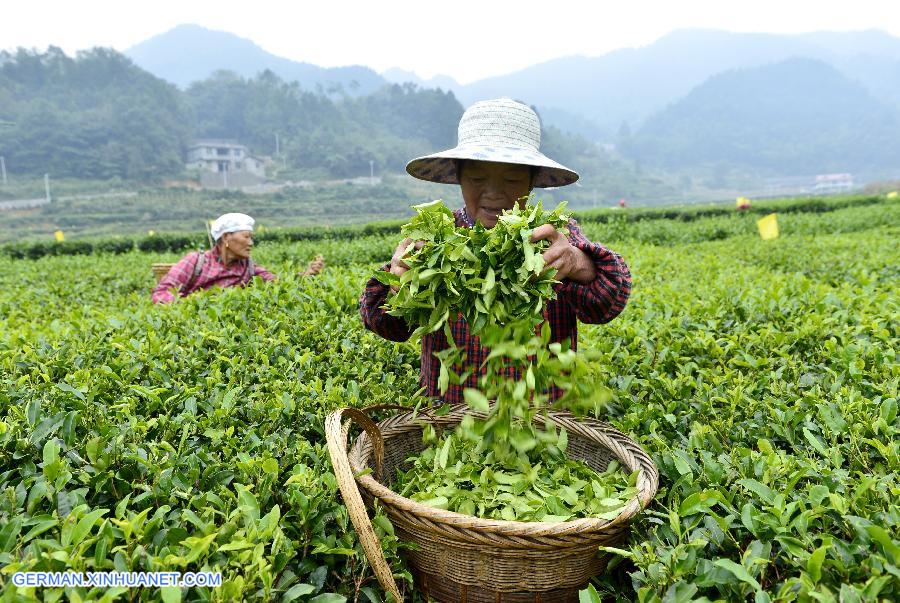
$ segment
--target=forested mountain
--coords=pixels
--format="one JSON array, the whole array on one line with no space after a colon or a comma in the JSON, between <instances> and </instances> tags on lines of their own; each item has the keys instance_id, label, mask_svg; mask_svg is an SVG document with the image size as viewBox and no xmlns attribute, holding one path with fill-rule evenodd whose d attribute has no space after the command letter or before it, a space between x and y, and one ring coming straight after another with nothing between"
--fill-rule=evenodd
<instances>
[{"instance_id":1,"label":"forested mountain","mask_svg":"<svg viewBox=\"0 0 900 603\"><path fill-rule=\"evenodd\" d=\"M835 61L835 65L845 74L864 85L868 91L881 101L889 105L900 114L900 57L892 58L883 56L859 55Z\"/></svg>"},{"instance_id":2,"label":"forested mountain","mask_svg":"<svg viewBox=\"0 0 900 603\"><path fill-rule=\"evenodd\" d=\"M210 77L216 70L227 70L249 79L268 69L287 82L297 81L305 91L330 90L353 96L367 95L387 83L411 82L422 88L450 89L465 107L477 100L506 96L523 99L540 109L548 124L596 140L609 142L624 124L636 131L651 115L666 108L714 75L733 69L760 66L793 58L811 58L828 63L900 112L900 39L880 31L842 32L821 32L792 35L729 32L697 29L677 30L644 47L619 49L597 57L572 56L559 58L512 73L461 85L446 75L425 80L400 68L392 68L379 75L365 66L327 69L270 55L250 41L225 32L211 31L195 25L182 25L131 48L125 53L152 74L182 86Z\"/></svg>"},{"instance_id":3,"label":"forested mountain","mask_svg":"<svg viewBox=\"0 0 900 603\"><path fill-rule=\"evenodd\" d=\"M276 134L280 143L279 168L332 179L368 175L371 161L377 171L402 172L409 158L454 146L462 107L452 93L408 85L386 85L370 95L336 98L303 89L297 82L286 82L268 70L250 79L231 72L220 72L181 91L135 66L128 58L111 50L95 49L70 58L56 48L43 53L24 50L0 55L0 148L9 172L79 178L117 178L153 181L182 174L187 143L194 138L237 139L257 155L275 155ZM585 139L550 127L544 133L544 146L554 157L575 167L595 189L617 193L633 190L644 178Z\"/></svg>"},{"instance_id":4,"label":"forested mountain","mask_svg":"<svg viewBox=\"0 0 900 603\"><path fill-rule=\"evenodd\" d=\"M182 173L187 145L192 138L223 138L239 140L259 155L274 155L275 135L280 136L283 167L317 169L327 178L366 175L372 160L378 169L401 170L410 157L454 144L457 123L463 109L452 93L399 85L385 86L370 95L338 99L304 89L296 82L287 83L268 70L251 79L223 71L182 91L135 66L128 58L111 50L95 49L71 58L55 47L44 53L24 51L0 54L0 150L10 171L87 178L121 178L151 180Z\"/></svg>"},{"instance_id":5,"label":"forested mountain","mask_svg":"<svg viewBox=\"0 0 900 603\"><path fill-rule=\"evenodd\" d=\"M624 151L646 162L671 168L680 168L704 165L729 165L770 174L810 174L838 171L870 171L896 169L900 164L900 117L861 86L821 60L793 59L765 66L731 71L713 77L679 101L653 117L631 138L623 141Z\"/></svg>"},{"instance_id":6,"label":"forested mountain","mask_svg":"<svg viewBox=\"0 0 900 603\"><path fill-rule=\"evenodd\" d=\"M191 24L184 24L149 39L127 50L123 53L145 70L182 88L211 76L218 71L229 71L251 79L267 69L285 81L296 81L307 91L320 91L354 96L372 93L388 82L372 69L359 65L334 68L324 68L308 63L294 61L270 54L251 41L227 32L215 31Z\"/></svg>"},{"instance_id":7,"label":"forested mountain","mask_svg":"<svg viewBox=\"0 0 900 603\"><path fill-rule=\"evenodd\" d=\"M99 48L70 57L54 47L44 53L24 50L0 54L0 149L10 173L156 181L182 175L188 142L197 138L231 138L249 146L253 154L274 157L277 136L280 154L275 158L281 179L330 179L368 175L371 161L377 171L401 172L409 158L454 145L463 105L452 91L389 83L365 95L330 94L265 70L251 77L221 70L183 90L142 70L121 53ZM537 107L544 123L544 150L583 174L574 196L648 194L656 196L672 194L672 186L660 181L660 170L684 192L698 176L707 181L711 172L733 170L750 177L789 176L844 171L895 177L900 160L895 142L900 136L900 59L893 58L893 38L883 35L858 37L860 52L881 53L876 61L871 54L843 56L845 36L815 42L831 45L843 67L815 59L791 59L727 71L710 77L636 127L602 128L579 113L540 105L530 96L495 90L490 95L507 95ZM616 152L596 141L616 141ZM691 68L675 69L679 75L692 73ZM845 75L852 63L857 77ZM622 89L621 94L634 96L638 92Z\"/></svg>"},{"instance_id":8,"label":"forested mountain","mask_svg":"<svg viewBox=\"0 0 900 603\"><path fill-rule=\"evenodd\" d=\"M413 83L420 87L441 88L445 90L455 90L459 88L460 84L450 77L445 75L437 75L426 80L419 77L413 72L404 70L399 68L390 68L380 75L389 82L401 84L408 83Z\"/></svg>"},{"instance_id":9,"label":"forested mountain","mask_svg":"<svg viewBox=\"0 0 900 603\"><path fill-rule=\"evenodd\" d=\"M66 56L60 49L51 47L45 54L21 50L14 53L0 53L0 155L4 155L8 169L15 172L34 173L51 172L87 178L110 178L151 179L178 172L183 168L183 151L190 131L182 97L174 86L138 68L128 59L112 50L96 49L80 53L76 59Z\"/></svg>"},{"instance_id":10,"label":"forested mountain","mask_svg":"<svg viewBox=\"0 0 900 603\"><path fill-rule=\"evenodd\" d=\"M420 90L411 84L386 86L370 95L335 101L324 95L304 91L295 83L286 83L269 71L250 80L223 71L209 79L193 84L184 95L193 116L193 132L197 137L232 138L249 145L257 153L271 155L275 153L275 135L279 136L281 150L291 166L301 168L321 168L327 174L337 177L358 176L368 172L370 159L378 170L402 171L410 157L454 144L457 124L463 109L452 93L435 90Z\"/></svg>"},{"instance_id":11,"label":"forested mountain","mask_svg":"<svg viewBox=\"0 0 900 603\"><path fill-rule=\"evenodd\" d=\"M900 106L900 39L879 31L845 32L825 32L791 35L732 32L690 29L675 31L644 47L619 49L597 57L576 56L559 58L512 73L451 88L465 106L475 100L503 95L528 99L550 117L555 109L581 116L606 132L615 132L625 121L634 130L654 113L675 102L712 76L731 69L759 66L792 58L810 58L823 61L835 67L849 78L859 80L873 94L888 94Z\"/></svg>"}]
</instances>

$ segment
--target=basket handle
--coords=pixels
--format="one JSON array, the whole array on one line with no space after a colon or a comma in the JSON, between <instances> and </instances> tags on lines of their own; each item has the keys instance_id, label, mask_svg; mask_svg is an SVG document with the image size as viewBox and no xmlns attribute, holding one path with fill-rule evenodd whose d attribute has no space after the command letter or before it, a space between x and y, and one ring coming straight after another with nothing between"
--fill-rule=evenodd
<instances>
[{"instance_id":1,"label":"basket handle","mask_svg":"<svg viewBox=\"0 0 900 603\"><path fill-rule=\"evenodd\" d=\"M345 427L342 420L345 416L359 424L369 436L373 444L376 477L380 474L384 453L383 439L377 425L361 410L353 408L342 408L329 414L324 422L328 449L339 488L367 558L373 569L382 587L392 595L397 603L401 603L403 599L400 593L368 515L349 462L347 452L349 421Z\"/></svg>"},{"instance_id":2,"label":"basket handle","mask_svg":"<svg viewBox=\"0 0 900 603\"><path fill-rule=\"evenodd\" d=\"M363 413L367 413L384 410L397 410L405 412L413 412L417 414L422 414L429 418L433 427L436 429L439 437L443 434L443 428L437 419L435 414L431 412L428 408L422 407L417 408L395 404L381 404L377 405L372 405L361 409ZM380 475L381 463L383 456L376 456L375 460L376 464L376 479L380 479ZM377 439L381 440L380 432L376 432ZM373 445L378 446L374 442L376 438L369 434L373 441ZM383 442L379 442L381 446L383 452Z\"/></svg>"}]
</instances>

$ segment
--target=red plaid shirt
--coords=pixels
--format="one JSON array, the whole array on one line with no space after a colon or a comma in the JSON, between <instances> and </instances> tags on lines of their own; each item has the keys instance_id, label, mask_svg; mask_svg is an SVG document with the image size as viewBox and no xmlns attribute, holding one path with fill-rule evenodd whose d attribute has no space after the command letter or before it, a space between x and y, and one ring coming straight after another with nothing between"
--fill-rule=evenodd
<instances>
[{"instance_id":1,"label":"red plaid shirt","mask_svg":"<svg viewBox=\"0 0 900 603\"><path fill-rule=\"evenodd\" d=\"M252 279L249 273L249 262L245 260L236 261L227 266L222 262L218 247L207 251L190 253L177 262L160 281L152 292L151 298L154 303L168 303L173 301L176 295L183 297L202 289L209 289L215 286L221 287L244 286ZM270 282L277 277L258 265L254 264L254 276ZM201 254L206 256L199 275L195 278L192 274Z\"/></svg>"},{"instance_id":2,"label":"red plaid shirt","mask_svg":"<svg viewBox=\"0 0 900 603\"><path fill-rule=\"evenodd\" d=\"M548 303L544 311L544 319L550 322L552 342L568 340L573 350L577 348L577 320L587 323L605 323L613 319L624 309L631 291L631 275L625 261L616 253L586 238L574 220L569 221L569 240L573 245L587 254L594 262L597 274L595 280L587 285L566 279L555 286L557 297ZM373 277L368 281L360 300L360 312L366 328L391 341L406 341L413 332L403 319L389 315L383 307L390 288ZM427 395L452 403L463 402L463 388L476 387L479 374L477 370L461 385L450 384L446 393L441 398L438 386L440 363L432 354L448 348L448 344L443 330L422 337L420 384L426 389ZM470 335L468 323L458 314L455 319L449 319L450 328L457 345L465 348L468 366L480 367L490 351L481 346L478 337ZM457 226L471 227L472 223L464 208L454 212ZM551 401L558 399L563 392L555 390L550 392ZM390 265L386 264L381 270L389 270Z\"/></svg>"}]
</instances>

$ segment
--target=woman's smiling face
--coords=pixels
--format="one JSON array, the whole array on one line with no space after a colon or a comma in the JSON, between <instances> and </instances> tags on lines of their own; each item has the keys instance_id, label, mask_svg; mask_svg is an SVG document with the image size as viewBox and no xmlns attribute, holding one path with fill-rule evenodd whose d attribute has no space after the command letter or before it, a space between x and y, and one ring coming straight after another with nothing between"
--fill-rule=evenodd
<instances>
[{"instance_id":1,"label":"woman's smiling face","mask_svg":"<svg viewBox=\"0 0 900 603\"><path fill-rule=\"evenodd\" d=\"M531 191L532 174L529 166L513 164L468 160L464 160L460 166L460 185L466 209L470 217L488 228L495 226L501 211L511 209L518 202L529 195Z\"/></svg>"}]
</instances>

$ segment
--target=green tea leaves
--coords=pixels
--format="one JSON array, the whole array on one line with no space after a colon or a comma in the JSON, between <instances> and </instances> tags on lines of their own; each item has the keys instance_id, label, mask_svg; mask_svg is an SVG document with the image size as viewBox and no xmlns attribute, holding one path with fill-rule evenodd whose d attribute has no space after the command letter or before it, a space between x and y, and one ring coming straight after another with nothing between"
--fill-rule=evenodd
<instances>
[{"instance_id":1,"label":"green tea leaves","mask_svg":"<svg viewBox=\"0 0 900 603\"><path fill-rule=\"evenodd\" d=\"M466 403L475 410L486 413L490 410L490 405L487 397L480 391L473 388L466 388L463 393Z\"/></svg>"},{"instance_id":2,"label":"green tea leaves","mask_svg":"<svg viewBox=\"0 0 900 603\"><path fill-rule=\"evenodd\" d=\"M398 225L373 225L342 239L320 227L316 240L267 242L254 249L254 259L282 277L264 286L199 293L163 309L149 303L151 262L177 261L182 254L165 250L64 257L43 242L40 260L7 258L0 279L0 563L11 571L223 571L223 586L208 592L182 590L182 600L278 601L296 585L294 602L333 592L350 600L385 600L363 557L331 474L321 432L325 415L337 406L418 402L419 351L416 344L389 344L363 328L357 305L362 284L396 247ZM611 568L593 582L602 600L789 601L892 601L898 599L900 446L897 400L897 246L900 203L875 195L862 199L820 197L765 203L778 210L781 239L761 242L752 216L719 205L618 211L577 216L587 237L623 253L634 275L634 290L625 313L606 325L579 325L578 354L596 354L584 364L570 363L570 383L609 388L604 402L583 411L633 435L661 469L660 493L616 548L628 552L628 562ZM479 439L475 424L450 447L441 495L469 516L487 509L561 522L572 518L561 493L541 480L558 469L552 441L537 461L486 468L482 455L467 457L462 443ZM618 475L589 479L572 471L559 478L585 501L597 499L596 516L617 513L598 504L604 499L624 500ZM503 282L516 281L508 295L521 295L519 267L490 263L468 283L489 314L495 311L482 292L489 267L495 272L494 295L501 296ZM397 576L407 571L381 513L374 518L383 547ZM330 267L316 280L290 277L318 252ZM522 372L528 401L545 390L548 373L536 369ZM204 553L182 566L191 549L186 539L216 536ZM111 510L95 520L78 545L72 545L78 524L99 508ZM542 362L565 362L563 345L538 346ZM729 558L758 582L760 590L714 562ZM239 500L237 485L250 488L258 508L258 520ZM450 252L472 264L488 254L459 245ZM447 266L436 262L420 293L447 275ZM44 474L44 448L50 460L60 464L54 481ZM71 595L128 600L128 591ZM136 598L160 601L160 591L129 592ZM701 492L718 492L723 502L699 501ZM455 382L455 360L447 357L448 383ZM447 319L427 305L429 324ZM547 508L531 507L536 496Z\"/></svg>"},{"instance_id":3,"label":"green tea leaves","mask_svg":"<svg viewBox=\"0 0 900 603\"><path fill-rule=\"evenodd\" d=\"M415 336L441 329L451 311L461 313L470 325L504 324L540 314L540 301L536 307L533 302L549 299L552 294L552 274L544 273L540 251L547 243L530 243L531 231L537 226L548 223L563 229L568 221L563 204L552 212L544 213L539 204L522 209L514 208L490 230L478 224L471 228L456 227L453 213L439 201L413 207L418 214L402 229L402 236L425 242L417 251L412 242L407 248L408 256L403 260L411 268L400 277L380 271L376 276L384 283L399 287L398 292L386 301L391 314L402 317L416 328Z\"/></svg>"},{"instance_id":4,"label":"green tea leaves","mask_svg":"<svg viewBox=\"0 0 900 603\"><path fill-rule=\"evenodd\" d=\"M426 435L430 447L412 461L413 467L401 475L396 485L402 492L429 506L511 521L562 521L578 515L613 519L634 491L624 474L613 469L599 476L582 463L566 459L567 433L535 427L533 416L546 409L547 389L555 386L567 392L560 405L582 411L583 399L591 399L598 388L581 379L588 371L586 360L559 345L551 346L549 326L541 325L543 308L554 295L552 271L545 271L541 252L547 242L531 243L532 230L546 223L562 230L568 222L561 206L547 215L539 204L504 212L493 229L456 227L452 212L438 202L416 207L417 215L402 231L405 236L426 242L417 250L408 245L408 270L400 278L378 277L399 289L386 303L392 314L403 317L415 330L414 336L444 329L449 347L437 354L440 361L439 388L443 393L452 379L447 365L461 365L466 360L448 328L447 317L459 314L467 321L471 333L490 349L476 387L462 390L467 405L486 418L468 419L455 431L434 442Z\"/></svg>"},{"instance_id":5,"label":"green tea leaves","mask_svg":"<svg viewBox=\"0 0 900 603\"><path fill-rule=\"evenodd\" d=\"M729 559L717 559L713 564L726 570L743 582L753 587L754 590L759 590L761 587L758 581L750 575L746 568Z\"/></svg>"}]
</instances>

